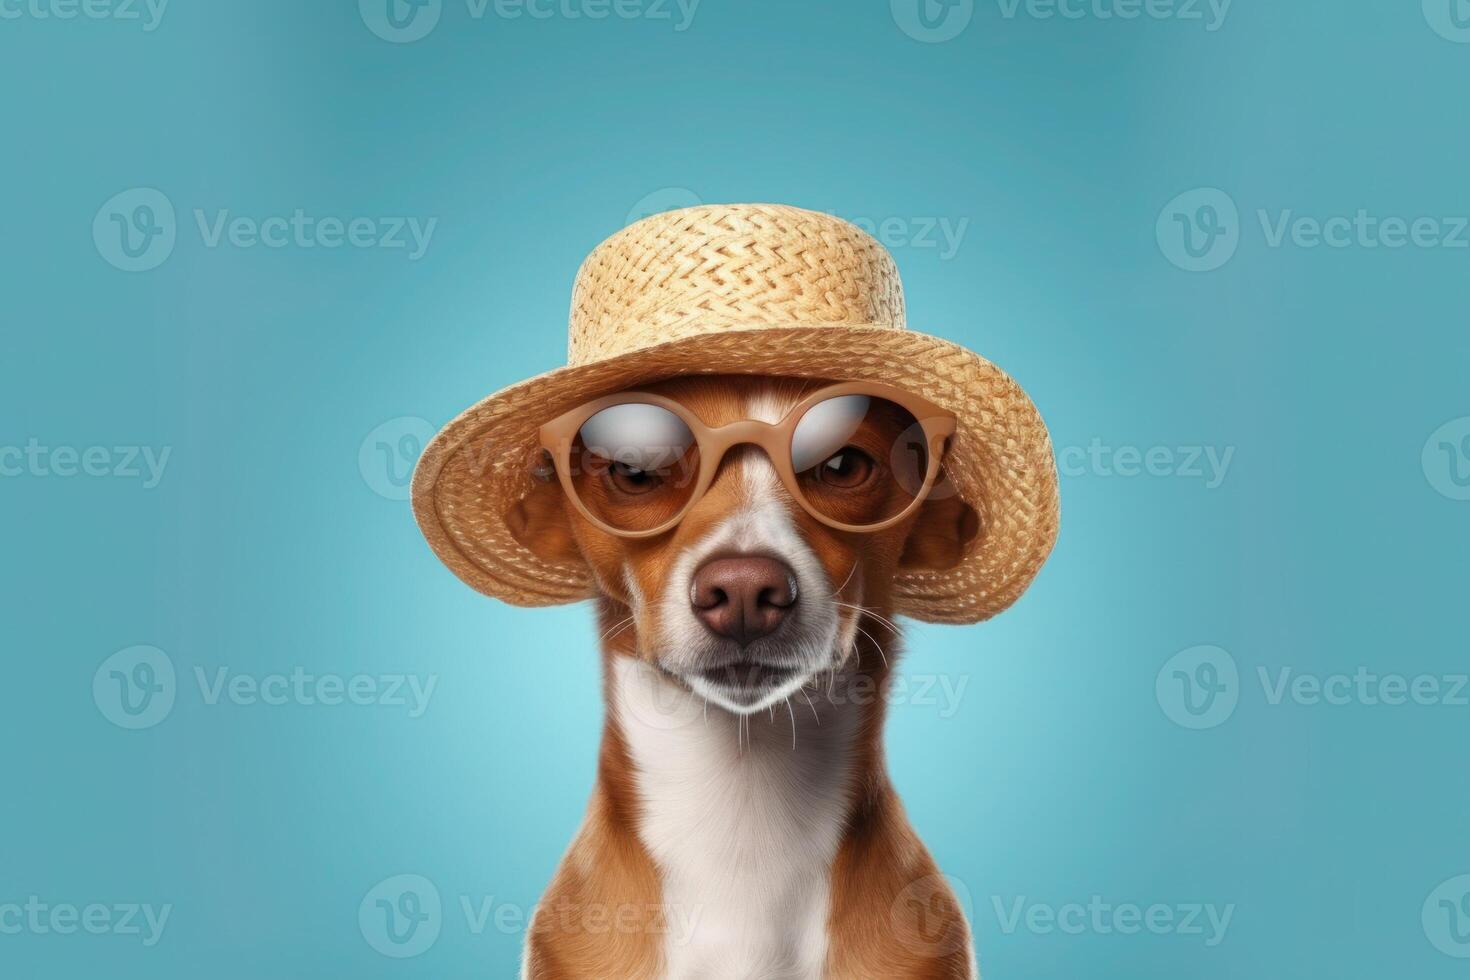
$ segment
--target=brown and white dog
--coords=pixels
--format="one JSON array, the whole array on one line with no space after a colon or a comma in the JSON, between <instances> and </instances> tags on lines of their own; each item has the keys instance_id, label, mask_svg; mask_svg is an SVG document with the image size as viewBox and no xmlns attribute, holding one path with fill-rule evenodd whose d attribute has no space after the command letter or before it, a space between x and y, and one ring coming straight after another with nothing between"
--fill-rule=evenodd
<instances>
[{"instance_id":1,"label":"brown and white dog","mask_svg":"<svg viewBox=\"0 0 1470 980\"><path fill-rule=\"evenodd\" d=\"M583 825L542 901L528 935L523 976L532 980L632 980L638 978L922 980L976 976L969 932L958 903L910 826L886 774L882 745L885 698L899 637L890 618L893 577L899 569L945 569L957 564L977 530L976 513L955 495L936 495L896 527L868 534L838 532L813 519L790 498L762 450L747 445L731 451L707 492L672 532L639 541L607 534L578 513L555 483L539 484L505 516L517 540L548 561L585 561L598 584L606 714L597 781ZM642 387L678 401L711 427L744 418L776 423L812 384L736 376L673 380Z\"/></svg>"}]
</instances>

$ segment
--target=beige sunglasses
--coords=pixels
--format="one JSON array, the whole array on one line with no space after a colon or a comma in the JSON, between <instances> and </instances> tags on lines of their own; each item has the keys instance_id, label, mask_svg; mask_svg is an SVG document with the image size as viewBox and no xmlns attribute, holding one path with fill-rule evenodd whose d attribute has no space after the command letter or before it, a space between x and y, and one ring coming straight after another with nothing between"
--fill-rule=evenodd
<instances>
[{"instance_id":1,"label":"beige sunglasses","mask_svg":"<svg viewBox=\"0 0 1470 980\"><path fill-rule=\"evenodd\" d=\"M904 520L929 496L940 473L946 442L956 431L955 415L911 393L885 385L856 382L827 386L806 397L775 425L747 418L711 428L674 400L649 392L626 392L593 400L540 427L540 442L549 460L534 475L547 482L555 475L575 508L592 523L610 534L632 539L657 536L673 529L708 490L726 454L735 446L752 445L764 451L786 489L804 510L821 523L844 532L876 532Z\"/></svg>"}]
</instances>

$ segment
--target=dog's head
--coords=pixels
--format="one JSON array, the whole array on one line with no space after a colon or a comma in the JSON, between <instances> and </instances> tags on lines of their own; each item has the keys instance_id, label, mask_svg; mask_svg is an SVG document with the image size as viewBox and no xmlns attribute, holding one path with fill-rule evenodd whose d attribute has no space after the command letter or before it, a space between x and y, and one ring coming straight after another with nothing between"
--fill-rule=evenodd
<instances>
[{"instance_id":1,"label":"dog's head","mask_svg":"<svg viewBox=\"0 0 1470 980\"><path fill-rule=\"evenodd\" d=\"M885 616L894 577L899 568L944 570L957 564L979 528L975 512L952 493L934 493L904 521L869 533L838 531L814 518L789 494L763 450L744 444L728 451L708 488L675 528L655 537L634 539L611 534L587 519L554 482L539 484L507 513L506 522L519 542L546 560L585 562L600 590L620 612L607 627L617 652L647 661L711 701L739 714L758 711L791 695L816 674L842 669L853 654L863 615ZM639 388L676 401L712 428L747 419L777 424L816 383L740 377L675 379ZM876 445L892 444L901 433L884 431L885 419L873 416L852 439ZM844 447L817 464L837 469L852 466L854 447ZM883 467L883 452L862 453L862 466Z\"/></svg>"}]
</instances>

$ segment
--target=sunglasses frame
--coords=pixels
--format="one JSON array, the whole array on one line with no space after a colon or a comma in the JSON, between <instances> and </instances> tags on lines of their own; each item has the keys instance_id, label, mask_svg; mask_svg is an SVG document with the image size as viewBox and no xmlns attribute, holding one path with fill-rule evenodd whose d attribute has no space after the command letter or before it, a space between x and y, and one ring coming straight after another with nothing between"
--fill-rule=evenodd
<instances>
[{"instance_id":1,"label":"sunglasses frame","mask_svg":"<svg viewBox=\"0 0 1470 980\"><path fill-rule=\"evenodd\" d=\"M853 533L871 533L887 529L908 517L928 498L942 469L945 447L957 428L956 415L908 391L876 383L848 382L822 387L796 404L781 421L773 424L751 419L740 419L721 426L710 427L679 402L651 392L628 391L592 400L543 425L539 431L540 445L551 458L562 489L579 513L600 529L615 536L630 539L647 539L672 531L704 496L729 450L742 445L755 445L766 454L788 492L810 516L832 529ZM928 469L922 486L910 504L894 517L869 525L849 525L824 516L805 498L791 460L792 443L798 424L815 404L846 395L860 395L885 399L910 412L924 432L928 454ZM572 479L571 449L583 424L603 410L621 404L650 404L671 412L688 427L700 452L700 469L688 500L675 515L655 528L638 532L616 528L597 517L580 499Z\"/></svg>"}]
</instances>

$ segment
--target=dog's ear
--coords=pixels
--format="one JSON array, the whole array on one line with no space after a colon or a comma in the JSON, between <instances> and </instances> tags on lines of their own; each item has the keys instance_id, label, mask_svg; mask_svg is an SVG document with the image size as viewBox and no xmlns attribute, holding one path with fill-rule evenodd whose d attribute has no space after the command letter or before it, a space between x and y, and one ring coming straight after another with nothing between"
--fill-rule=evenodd
<instances>
[{"instance_id":1,"label":"dog's ear","mask_svg":"<svg viewBox=\"0 0 1470 980\"><path fill-rule=\"evenodd\" d=\"M583 560L572 530L563 492L555 483L538 483L532 485L530 492L506 511L504 520L513 537L539 558L550 563L570 563Z\"/></svg>"},{"instance_id":2,"label":"dog's ear","mask_svg":"<svg viewBox=\"0 0 1470 980\"><path fill-rule=\"evenodd\" d=\"M962 560L970 543L979 532L979 519L975 511L956 494L950 493L938 498L932 497L923 503L911 529L900 558L900 567L913 570L942 571L954 568Z\"/></svg>"}]
</instances>

